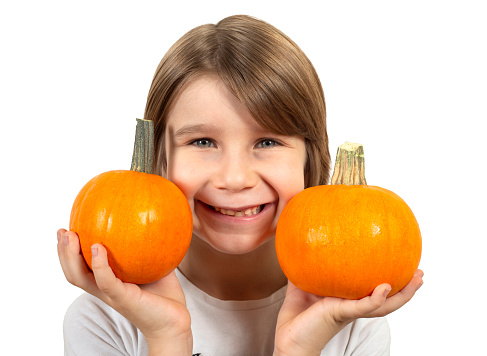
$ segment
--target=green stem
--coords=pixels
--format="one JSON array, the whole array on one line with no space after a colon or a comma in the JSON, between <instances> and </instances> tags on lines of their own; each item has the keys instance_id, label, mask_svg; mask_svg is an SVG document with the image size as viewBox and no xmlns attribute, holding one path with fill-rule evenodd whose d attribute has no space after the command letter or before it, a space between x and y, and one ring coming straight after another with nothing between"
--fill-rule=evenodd
<instances>
[{"instance_id":1,"label":"green stem","mask_svg":"<svg viewBox=\"0 0 487 356\"><path fill-rule=\"evenodd\" d=\"M350 185L366 185L364 161L364 153L363 146L360 144L347 142L338 148L334 170L331 182L332 185L337 185L341 184Z\"/></svg>"},{"instance_id":2,"label":"green stem","mask_svg":"<svg viewBox=\"0 0 487 356\"><path fill-rule=\"evenodd\" d=\"M153 121L149 120L139 119L137 118L136 132L134 144L133 156L130 170L140 172L151 174L152 172L152 167L154 152L154 128Z\"/></svg>"}]
</instances>

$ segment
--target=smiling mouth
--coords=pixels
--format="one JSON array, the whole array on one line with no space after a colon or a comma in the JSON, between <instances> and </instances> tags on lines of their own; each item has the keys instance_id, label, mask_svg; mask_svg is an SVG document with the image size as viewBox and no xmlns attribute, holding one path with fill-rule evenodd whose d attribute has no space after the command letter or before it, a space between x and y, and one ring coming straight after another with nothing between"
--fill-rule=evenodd
<instances>
[{"instance_id":1,"label":"smiling mouth","mask_svg":"<svg viewBox=\"0 0 487 356\"><path fill-rule=\"evenodd\" d=\"M211 208L215 211L220 213L224 215L226 215L238 217L251 216L260 213L265 206L265 204L262 204L262 205L249 208L239 211L214 207L210 205L208 206Z\"/></svg>"}]
</instances>

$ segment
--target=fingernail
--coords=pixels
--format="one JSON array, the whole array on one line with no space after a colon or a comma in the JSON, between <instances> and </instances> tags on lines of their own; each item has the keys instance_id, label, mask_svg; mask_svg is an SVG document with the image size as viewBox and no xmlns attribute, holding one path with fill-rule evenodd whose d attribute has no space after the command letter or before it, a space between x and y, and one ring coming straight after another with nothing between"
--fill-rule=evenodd
<instances>
[{"instance_id":1,"label":"fingernail","mask_svg":"<svg viewBox=\"0 0 487 356\"><path fill-rule=\"evenodd\" d=\"M63 235L63 239L66 246L67 245L69 244L69 237L67 233Z\"/></svg>"},{"instance_id":2,"label":"fingernail","mask_svg":"<svg viewBox=\"0 0 487 356\"><path fill-rule=\"evenodd\" d=\"M384 294L383 295L385 299L390 292L392 290L388 288L389 289L385 289L384 292Z\"/></svg>"},{"instance_id":3,"label":"fingernail","mask_svg":"<svg viewBox=\"0 0 487 356\"><path fill-rule=\"evenodd\" d=\"M92 254L93 257L97 257L98 253L98 249L96 245L95 247L94 244L91 248Z\"/></svg>"}]
</instances>

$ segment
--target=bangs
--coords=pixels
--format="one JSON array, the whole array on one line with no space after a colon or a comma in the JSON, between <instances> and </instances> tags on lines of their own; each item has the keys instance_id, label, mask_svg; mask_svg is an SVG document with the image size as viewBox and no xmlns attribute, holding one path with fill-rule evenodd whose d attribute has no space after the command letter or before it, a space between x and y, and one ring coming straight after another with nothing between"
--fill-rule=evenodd
<instances>
[{"instance_id":1,"label":"bangs","mask_svg":"<svg viewBox=\"0 0 487 356\"><path fill-rule=\"evenodd\" d=\"M271 36L262 31L260 22L254 25L260 29L253 29L249 26L239 29L233 22L231 30L226 28L224 21L216 25L216 34L219 45L214 57L217 73L224 83L247 108L256 121L264 128L274 133L293 136L298 135L311 140L318 130L310 130L309 123L317 115L305 109L316 107L315 99L321 93L313 93L313 88L321 88L321 84L309 86L309 81L317 81L317 76L312 75L306 70L312 63L302 63L303 54L297 45L282 33L278 31Z\"/></svg>"},{"instance_id":2,"label":"bangs","mask_svg":"<svg viewBox=\"0 0 487 356\"><path fill-rule=\"evenodd\" d=\"M280 135L299 136L305 139L308 156L308 162L305 168L306 186L326 184L328 180L330 167L330 159L326 126L326 111L324 95L320 80L313 66L307 57L295 43L279 30L266 22L247 16L229 16L218 23L199 26L188 32L170 48L159 65L153 80L149 94L144 117L154 121L156 150L155 171L164 174L167 164L164 142L166 119L174 99L187 83L198 76L206 74L217 75L227 87L247 109L258 124L265 129Z\"/></svg>"}]
</instances>

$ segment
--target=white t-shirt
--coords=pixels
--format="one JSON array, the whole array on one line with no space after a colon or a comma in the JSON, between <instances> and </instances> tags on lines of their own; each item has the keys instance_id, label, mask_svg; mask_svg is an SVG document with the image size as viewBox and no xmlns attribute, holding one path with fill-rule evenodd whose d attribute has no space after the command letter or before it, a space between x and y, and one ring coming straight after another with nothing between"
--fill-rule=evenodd
<instances>
[{"instance_id":1,"label":"white t-shirt","mask_svg":"<svg viewBox=\"0 0 487 356\"><path fill-rule=\"evenodd\" d=\"M198 289L176 269L176 273L184 292L188 309L191 315L193 339L193 353L199 353L203 356L272 356L277 315L285 297L286 287L282 288L267 298L248 301L223 301L210 296ZM66 313L64 324L65 355L101 355L105 356L118 355L142 356L148 354L148 346L142 333L120 314L98 299L88 294L83 294L75 300ZM347 355L382 356L389 355L390 339L389 327L385 318L360 319L348 325L328 343L321 355Z\"/></svg>"}]
</instances>

